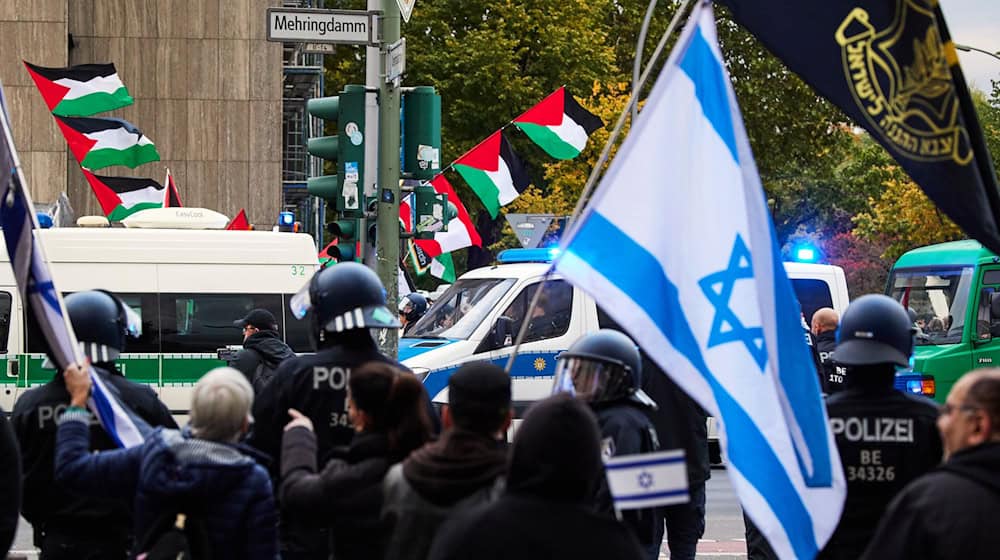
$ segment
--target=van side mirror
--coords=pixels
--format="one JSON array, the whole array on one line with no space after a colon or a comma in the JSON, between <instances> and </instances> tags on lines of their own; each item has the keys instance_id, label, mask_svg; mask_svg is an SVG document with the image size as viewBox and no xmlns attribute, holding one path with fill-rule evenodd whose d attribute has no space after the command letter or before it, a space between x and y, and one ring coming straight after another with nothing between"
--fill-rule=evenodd
<instances>
[{"instance_id":1,"label":"van side mirror","mask_svg":"<svg viewBox=\"0 0 1000 560\"><path fill-rule=\"evenodd\" d=\"M501 348L513 344L514 331L513 326L514 322L511 317L501 316L497 318L492 330L492 340L494 348Z\"/></svg>"}]
</instances>

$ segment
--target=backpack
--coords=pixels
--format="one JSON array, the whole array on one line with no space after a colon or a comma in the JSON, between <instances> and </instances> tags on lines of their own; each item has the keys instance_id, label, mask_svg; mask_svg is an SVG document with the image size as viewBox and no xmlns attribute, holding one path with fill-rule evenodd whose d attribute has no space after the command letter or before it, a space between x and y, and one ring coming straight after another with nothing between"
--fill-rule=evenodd
<instances>
[{"instance_id":1,"label":"backpack","mask_svg":"<svg viewBox=\"0 0 1000 560\"><path fill-rule=\"evenodd\" d=\"M207 529L203 521L197 517L189 517L183 513L166 513L158 518L149 529L137 548L136 560L210 560L211 554Z\"/></svg>"},{"instance_id":2,"label":"backpack","mask_svg":"<svg viewBox=\"0 0 1000 560\"><path fill-rule=\"evenodd\" d=\"M257 350L252 351L257 354L259 360L258 364L252 375L251 383L253 387L255 395L260 395L262 391L266 388L274 377L277 370L277 365L273 365L261 354Z\"/></svg>"}]
</instances>

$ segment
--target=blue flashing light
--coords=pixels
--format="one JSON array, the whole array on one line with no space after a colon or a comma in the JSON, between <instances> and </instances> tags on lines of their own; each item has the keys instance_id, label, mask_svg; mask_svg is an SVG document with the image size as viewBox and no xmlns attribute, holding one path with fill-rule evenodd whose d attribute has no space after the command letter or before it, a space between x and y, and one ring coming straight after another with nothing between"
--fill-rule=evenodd
<instances>
[{"instance_id":1,"label":"blue flashing light","mask_svg":"<svg viewBox=\"0 0 1000 560\"><path fill-rule=\"evenodd\" d=\"M792 253L794 260L798 262L809 263L814 263L818 261L820 256L818 249L814 245L807 243L800 243L793 248Z\"/></svg>"},{"instance_id":2,"label":"blue flashing light","mask_svg":"<svg viewBox=\"0 0 1000 560\"><path fill-rule=\"evenodd\" d=\"M285 226L289 227L293 226L295 221L295 217L293 212L283 211L279 213L278 222L279 226Z\"/></svg>"},{"instance_id":3,"label":"blue flashing light","mask_svg":"<svg viewBox=\"0 0 1000 560\"><path fill-rule=\"evenodd\" d=\"M922 394L922 384L921 380L908 380L906 383L906 392L917 394Z\"/></svg>"},{"instance_id":4,"label":"blue flashing light","mask_svg":"<svg viewBox=\"0 0 1000 560\"><path fill-rule=\"evenodd\" d=\"M561 251L557 248L535 248L533 249L508 249L499 253L496 260L501 264L528 263L550 263Z\"/></svg>"},{"instance_id":5,"label":"blue flashing light","mask_svg":"<svg viewBox=\"0 0 1000 560\"><path fill-rule=\"evenodd\" d=\"M42 212L36 212L36 214L39 225L40 228L45 229L53 227L53 218L49 214Z\"/></svg>"}]
</instances>

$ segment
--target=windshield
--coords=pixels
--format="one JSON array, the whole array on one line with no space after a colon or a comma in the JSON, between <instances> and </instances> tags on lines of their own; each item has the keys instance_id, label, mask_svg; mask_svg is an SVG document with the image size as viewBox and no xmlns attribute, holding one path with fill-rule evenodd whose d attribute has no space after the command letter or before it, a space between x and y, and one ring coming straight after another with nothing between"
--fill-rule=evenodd
<instances>
[{"instance_id":1,"label":"windshield","mask_svg":"<svg viewBox=\"0 0 1000 560\"><path fill-rule=\"evenodd\" d=\"M961 342L969 295L973 274L973 267L955 267L915 270L894 270L890 280L891 296L900 302L910 313L917 328L916 345L929 345L952 344Z\"/></svg>"},{"instance_id":2,"label":"windshield","mask_svg":"<svg viewBox=\"0 0 1000 560\"><path fill-rule=\"evenodd\" d=\"M491 279L467 279L457 281L439 298L407 334L407 337L437 337L467 339L515 283L514 279Z\"/></svg>"}]
</instances>

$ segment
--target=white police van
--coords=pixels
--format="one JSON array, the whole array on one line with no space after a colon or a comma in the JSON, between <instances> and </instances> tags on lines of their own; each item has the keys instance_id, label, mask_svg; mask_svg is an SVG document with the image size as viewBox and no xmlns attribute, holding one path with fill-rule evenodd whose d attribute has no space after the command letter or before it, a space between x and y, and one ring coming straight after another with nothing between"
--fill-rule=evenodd
<instances>
[{"instance_id":1,"label":"white police van","mask_svg":"<svg viewBox=\"0 0 1000 560\"><path fill-rule=\"evenodd\" d=\"M439 403L447 402L447 379L464 362L485 360L505 366L533 295L545 277L556 249L510 249L499 254L497 265L472 270L463 275L440 297L399 343L399 359L422 379L433 400ZM556 356L583 335L608 325L608 318L592 298L555 273L550 276L536 311L528 318L529 329L511 370L513 399L517 416L532 402L550 395ZM848 295L844 271L838 266L789 262L785 265L808 323L816 309L830 307L842 314L848 303Z\"/></svg>"}]
</instances>

